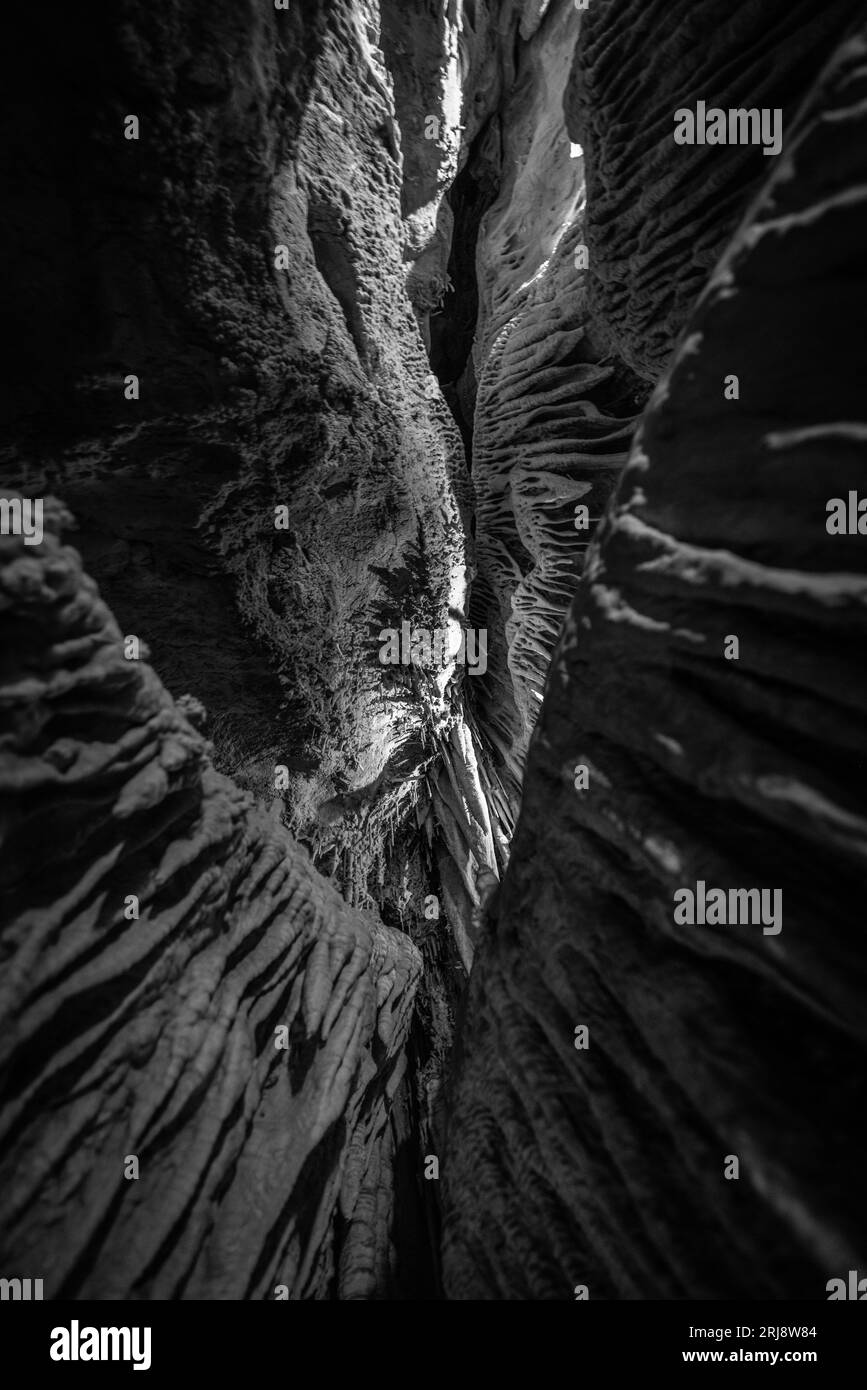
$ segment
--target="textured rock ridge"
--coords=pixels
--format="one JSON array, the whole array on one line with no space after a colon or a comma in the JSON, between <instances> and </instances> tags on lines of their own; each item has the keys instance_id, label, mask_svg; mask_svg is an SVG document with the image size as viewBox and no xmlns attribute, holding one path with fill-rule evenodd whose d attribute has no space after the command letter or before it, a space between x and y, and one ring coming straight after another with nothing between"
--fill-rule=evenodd
<instances>
[{"instance_id":1,"label":"textured rock ridge","mask_svg":"<svg viewBox=\"0 0 867 1390\"><path fill-rule=\"evenodd\" d=\"M864 862L865 565L859 537L827 534L826 499L859 488L864 448L865 41L859 0L646 0L327 0L96 1L20 12L0 126L0 258L6 270L12 365L0 378L0 1035L0 1269L43 1270L47 1297L292 1299L569 1298L583 1284L593 1298L824 1296L826 1278L867 1264L867 1226L851 1118L864 1100L864 982L857 907ZM674 112L699 102L782 109L785 154L674 144ZM678 923L673 895L698 884L781 892L784 929ZM50 500L42 545L5 535L11 491ZM486 670L423 655L432 634L485 634Z\"/></svg>"},{"instance_id":2,"label":"textured rock ridge","mask_svg":"<svg viewBox=\"0 0 867 1390\"><path fill-rule=\"evenodd\" d=\"M125 660L123 636L75 552L59 540L66 512L49 502L46 539L37 549L12 536L0 538L0 698L3 960L0 987L3 1108L0 1135L0 1222L3 1267L45 1270L45 1297L267 1299L282 1284L291 1298L380 1296L388 1286L388 1228L370 1207L370 1183L386 1192L392 1156L389 1105L400 1082L420 958L408 937L347 906L281 825L276 808L259 804L213 769L208 746L194 726L196 702L173 702L146 661ZM129 1156L139 1159L138 1181L124 1177ZM281 1026L289 1048L276 1047Z\"/></svg>"},{"instance_id":3,"label":"textured rock ridge","mask_svg":"<svg viewBox=\"0 0 867 1390\"><path fill-rule=\"evenodd\" d=\"M787 132L804 94L855 4L746 4L721 21L718 5L634 4L603 0L582 13L567 4L545 6L533 25L519 28L515 76L502 104L498 196L481 221L477 258L479 313L469 380L476 387L473 452L478 577L472 607L494 632L491 674L478 702L481 727L505 761L507 783L517 789L555 640L580 576L589 541L623 467L634 424L688 314L751 195L768 173L768 161L755 146L681 148L673 161L673 110L699 100L781 108ZM590 525L576 531L574 509L587 505ZM491 160L488 141L478 155L483 167ZM586 246L587 268L575 255Z\"/></svg>"},{"instance_id":4,"label":"textured rock ridge","mask_svg":"<svg viewBox=\"0 0 867 1390\"><path fill-rule=\"evenodd\" d=\"M44 26L35 18L20 46L40 54L48 95L27 126L10 121L2 142L25 210L5 227L13 288L11 329L22 343L8 404L3 479L29 495L57 492L77 516L81 550L126 630L148 640L157 670L174 691L194 690L214 714L217 761L251 788L273 787L275 763L290 769L286 800L295 827L321 860L333 856L352 805L381 797L429 721L418 700L384 689L377 633L406 617L442 627L464 603L468 562L466 466L457 430L436 386L405 288L402 152L372 4L211 6L205 18L189 0L153 7L126 0ZM380 845L372 842L344 863L341 886L363 897ZM41 381L44 342L56 340L58 392ZM124 139L125 114L140 119L139 140ZM75 99L66 97L71 61L80 64ZM125 398L126 374L138 375L139 399ZM70 229L62 248L46 222Z\"/></svg>"},{"instance_id":5,"label":"textured rock ridge","mask_svg":"<svg viewBox=\"0 0 867 1390\"><path fill-rule=\"evenodd\" d=\"M477 703L481 727L504 764L503 778L517 804L526 744L534 724L553 647L583 566L587 545L624 463L637 412L647 393L641 383L612 358L604 359L588 330L587 296L588 270L581 262L586 212L583 158L572 149L563 114L572 53L581 43L583 17L570 5L551 6L531 27L520 29L514 81L503 100L498 195L481 220L477 257L479 312L470 370L475 388L472 472L475 497L476 578L472 608L492 629L490 675ZM587 525L576 529L576 506L587 506ZM476 156L483 167L491 157L486 144Z\"/></svg>"},{"instance_id":6,"label":"textured rock ridge","mask_svg":"<svg viewBox=\"0 0 867 1390\"><path fill-rule=\"evenodd\" d=\"M859 0L793 0L754 0L723 7L708 0L593 0L584 18L565 103L569 132L584 147L587 175L588 218L586 232L592 266L589 297L594 335L651 384L666 365L673 342L742 214L746 199L758 190L772 163L755 144L681 146L673 160L673 112L705 100L707 106L782 109L784 147L805 93L847 22L860 12Z\"/></svg>"},{"instance_id":7,"label":"textured rock ridge","mask_svg":"<svg viewBox=\"0 0 867 1390\"><path fill-rule=\"evenodd\" d=\"M867 573L862 540L826 533L826 498L857 488L863 477L867 200L864 82L867 29L843 44L789 136L784 157L715 271L653 396L557 647L528 764L521 816L507 876L485 926L473 975L445 1168L444 1278L448 1298L570 1298L581 1283L593 1298L826 1297L826 1281L867 1260L867 1208L852 1124L865 1096L864 964L859 900L867 843L863 790ZM674 893L701 880L710 886L779 888L784 912L779 935L753 925L677 925ZM739 374L740 400L724 399L727 374ZM739 661L723 655L730 636L739 637ZM578 764L589 770L588 789L575 790ZM740 1162L737 1182L723 1176L732 1155Z\"/></svg>"},{"instance_id":8,"label":"textured rock ridge","mask_svg":"<svg viewBox=\"0 0 867 1390\"><path fill-rule=\"evenodd\" d=\"M436 200L453 174L458 144L455 22L423 9L415 39L432 67L423 108L444 118L442 147L396 119L409 99L388 68L404 40L398 7L344 0L277 8L268 0L249 5L97 0L85 13L62 8L47 26L36 11L21 13L0 141L0 175L14 191L0 237L10 283L8 337L18 345L12 372L3 381L2 481L31 497L54 493L75 513L80 553L124 631L148 644L154 669L174 696L189 692L206 707L215 768L268 801L280 776L280 818L344 899L422 940L431 932L422 907L432 893L444 904L421 988L437 1032L409 1085L423 1108L438 1086L428 1070L447 1053L449 1025L469 964L478 867L464 843L489 853L472 828L438 825L434 809L447 747L460 811L484 798L461 695L462 672L386 666L379 661L380 632L408 622L439 630L464 623L472 561L467 468L459 434L430 368L419 327L445 250ZM129 113L139 120L138 140L124 138ZM32 71L40 72L42 97L32 101ZM138 399L126 396L129 373L138 377ZM415 186L433 163L432 190ZM397 1182L418 1183L419 1164ZM377 1222L393 1210L383 1198Z\"/></svg>"}]
</instances>

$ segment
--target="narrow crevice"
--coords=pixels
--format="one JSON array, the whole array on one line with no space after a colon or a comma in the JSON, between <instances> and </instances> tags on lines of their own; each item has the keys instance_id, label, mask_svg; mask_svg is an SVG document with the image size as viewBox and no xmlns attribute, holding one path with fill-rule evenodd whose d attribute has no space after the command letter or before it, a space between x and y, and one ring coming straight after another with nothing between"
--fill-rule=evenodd
<instances>
[{"instance_id":1,"label":"narrow crevice","mask_svg":"<svg viewBox=\"0 0 867 1390\"><path fill-rule=\"evenodd\" d=\"M480 226L484 215L497 198L500 186L499 171L490 160L491 124L499 121L496 115L475 140L465 164L447 195L447 201L455 218L448 272L451 288L447 290L440 309L432 314L430 320L430 362L460 430L470 466L472 458L473 418L475 387L472 348L478 320L479 302L476 258Z\"/></svg>"}]
</instances>

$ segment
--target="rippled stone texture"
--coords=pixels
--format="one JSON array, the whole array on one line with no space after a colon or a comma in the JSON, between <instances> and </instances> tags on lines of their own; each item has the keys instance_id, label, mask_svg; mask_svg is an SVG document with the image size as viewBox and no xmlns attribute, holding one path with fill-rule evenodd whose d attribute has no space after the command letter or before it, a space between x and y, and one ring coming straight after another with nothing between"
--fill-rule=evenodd
<instances>
[{"instance_id":1,"label":"rippled stone texture","mask_svg":"<svg viewBox=\"0 0 867 1390\"><path fill-rule=\"evenodd\" d=\"M867 210L866 29L843 46L789 138L773 177L746 219L692 316L649 407L556 652L528 765L522 812L509 870L476 955L445 1169L445 1283L449 1298L572 1298L579 1284L594 1298L826 1297L826 1280L867 1265L867 1215L860 1150L852 1140L865 1099L865 987L861 895L867 846L862 773L867 757L867 555L864 538L827 535L825 502L863 484ZM712 885L782 889L783 930L766 936L759 926L676 926L673 894L701 879ZM579 762L589 767L589 790L576 792L573 773ZM724 399L724 378L739 375L740 400ZM739 637L739 661L725 660L726 638ZM739 1158L739 1179L724 1178L727 1156ZM580 1025L589 1027L589 1049L573 1046Z\"/></svg>"},{"instance_id":2,"label":"rippled stone texture","mask_svg":"<svg viewBox=\"0 0 867 1390\"><path fill-rule=\"evenodd\" d=\"M461 391L475 399L473 447L477 565L472 607L494 634L489 676L476 694L481 727L502 760L514 804L550 658L595 529L622 469L635 421L685 319L750 196L768 172L768 160L756 147L674 147L674 110L697 100L783 108L784 133L853 3L746 4L721 18L717 4L640 5L602 0L579 12L570 5L543 7L531 24L528 6L515 36L515 78L504 94L496 142L487 131L470 158L481 179L493 161L499 182L497 196L481 221L477 256L479 315L472 357ZM574 526L578 506L588 508L587 526Z\"/></svg>"},{"instance_id":3,"label":"rippled stone texture","mask_svg":"<svg viewBox=\"0 0 867 1390\"><path fill-rule=\"evenodd\" d=\"M594 334L651 384L666 365L673 342L742 213L744 201L768 175L771 162L755 145L674 147L674 111L705 101L708 107L782 108L784 149L805 92L847 22L860 8L857 0L754 0L724 5L708 0L593 0L584 18L565 105L570 134L584 146L587 171L588 220L586 234L591 256L590 304Z\"/></svg>"},{"instance_id":4,"label":"rippled stone texture","mask_svg":"<svg viewBox=\"0 0 867 1390\"><path fill-rule=\"evenodd\" d=\"M424 293L428 224L411 205L419 165L439 192L454 170L415 126L406 147L395 117L406 92L394 88L385 49L394 38L396 8L363 0L306 0L278 10L270 0L239 7L230 0L95 0L86 10L17 11L0 137L0 180L9 192L0 226L0 253L8 281L6 337L16 345L12 366L0 379L0 488L61 497L78 521L76 544L122 628L148 644L154 669L174 696L189 694L206 706L215 767L261 799L273 799L276 776L287 781L274 815L304 843L344 900L420 937L434 930L422 914L427 894L440 894L439 943L421 986L432 1035L408 1084L423 1115L402 1138L395 1179L387 1156L364 1169L370 1220L388 1228L395 1211L389 1184L412 1183L397 1204L400 1243L435 1280L436 1252L414 1239L409 1218L423 1155L414 1152L436 1084L432 1061L447 1054L453 997L464 979L448 938L463 942L473 902L453 894L448 912L431 848L438 739L466 747L457 677L447 695L420 672L381 664L379 632L407 620L438 629L465 607L469 552L466 466L459 435L430 368L413 305ZM421 6L416 38L435 69L422 99L456 126L444 141L452 155L461 139L440 78L456 67L452 28ZM333 1260L318 1180L290 1167L273 1179L314 1225L305 1258ZM383 1295L389 1244L379 1237L357 1287ZM337 896L322 898L322 934L345 932ZM471 801L479 797L470 769L455 765L456 779ZM311 1274L295 1281L320 1293L337 1288ZM81 1027L100 998L95 991L81 1009ZM124 138L130 114L139 121L138 140ZM345 1065L352 1068L356 1042L349 1035ZM138 376L138 399L125 391L131 374ZM350 1234L366 1205L354 1204Z\"/></svg>"},{"instance_id":5,"label":"rippled stone texture","mask_svg":"<svg viewBox=\"0 0 867 1390\"><path fill-rule=\"evenodd\" d=\"M18 345L12 370L0 384L11 425L3 438L2 480L30 495L53 491L76 513L81 552L126 629L149 641L156 669L175 693L194 691L211 711L219 764L252 788L274 787L274 764L287 766L293 823L323 855L333 850L349 797L370 802L383 787L403 744L426 722L418 702L384 689L377 633L424 608L431 624L444 625L466 582L466 468L457 431L431 372L405 287L402 159L390 80L379 43L377 6L342 0L275 6L121 0L59 15L48 27L36 12L21 19L16 48L44 73L44 98L34 104L25 62L10 76L13 113L2 128L2 172L15 192L0 234L10 281L11 332ZM382 845L355 852L359 882ZM126 114L139 118L139 140L124 138ZM414 578L399 594L383 580L389 575ZM139 377L139 399L124 395L127 374Z\"/></svg>"},{"instance_id":6,"label":"rippled stone texture","mask_svg":"<svg viewBox=\"0 0 867 1390\"><path fill-rule=\"evenodd\" d=\"M606 359L589 330L587 302L588 273L582 251L586 218L583 158L571 148L563 111L573 51L582 44L584 18L570 6L560 6L518 33L515 78L503 101L498 196L481 220L477 258L479 315L472 357L472 376L476 383L472 473L476 505L477 580L473 592L473 610L492 630L490 674L477 693L480 724L504 765L503 778L517 807L524 754L534 725L553 648L583 566L587 546L623 466L638 409L646 397L646 387L616 360ZM489 140L474 155L483 167L490 158ZM581 527L576 527L576 507L587 508Z\"/></svg>"},{"instance_id":7,"label":"rippled stone texture","mask_svg":"<svg viewBox=\"0 0 867 1390\"><path fill-rule=\"evenodd\" d=\"M50 502L45 541L32 548L16 537L0 537L0 920L2 924L0 991L0 1267L44 1278L46 1298L269 1298L283 1284L291 1298L380 1296L389 1286L391 1205L372 1202L369 1189L387 1194L393 1154L388 1110L403 1073L405 1043L422 960L407 936L386 928L376 915L350 909L281 825L277 805L268 809L214 770L207 745L194 726L196 702L174 703L147 662L126 660L122 633L74 551L58 539L66 512ZM138 1181L123 1176L129 1155L139 1158ZM274 1046L284 1025L289 1050Z\"/></svg>"}]
</instances>

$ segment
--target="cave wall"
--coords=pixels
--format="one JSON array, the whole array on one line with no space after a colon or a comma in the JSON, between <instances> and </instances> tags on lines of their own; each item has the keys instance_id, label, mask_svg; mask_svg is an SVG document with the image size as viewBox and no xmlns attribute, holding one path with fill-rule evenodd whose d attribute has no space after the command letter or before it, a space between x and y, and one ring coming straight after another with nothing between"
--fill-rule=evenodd
<instances>
[{"instance_id":1,"label":"cave wall","mask_svg":"<svg viewBox=\"0 0 867 1390\"><path fill-rule=\"evenodd\" d=\"M2 248L13 287L7 330L21 346L6 388L3 479L29 495L55 491L76 515L79 547L126 629L150 643L154 664L176 695L191 690L209 709L220 765L257 791L273 790L275 763L289 767L291 820L318 854L331 854L357 803L375 801L394 760L426 719L413 692L384 690L377 633L419 612L445 626L449 607L462 602L468 560L466 467L457 430L430 371L406 287L403 163L390 78L378 42L378 7L340 1L288 7L173 0L157 9L125 0L63 15L46 30L37 16L22 20L18 51L39 55L45 100L28 102L26 61L20 67L3 136L5 177L17 189ZM346 874L363 897L367 862L360 848ZM140 119L139 140L123 138L127 113ZM138 375L140 399L125 399L128 373ZM403 593L388 584L389 575L406 575Z\"/></svg>"},{"instance_id":2,"label":"cave wall","mask_svg":"<svg viewBox=\"0 0 867 1390\"><path fill-rule=\"evenodd\" d=\"M479 310L472 359L462 387L474 403L472 470L476 507L476 568L473 607L495 634L489 680L479 691L479 722L504 762L503 775L517 805L527 743L536 720L553 648L585 562L588 546L624 465L635 423L707 276L768 169L768 159L753 146L681 147L672 159L672 112L697 100L782 109L785 131L847 17L858 8L848 0L826 5L744 4L723 19L717 6L596 0L584 11L563 0L538 9L532 26L527 9L517 33L515 75L500 105L499 194L480 222L477 255ZM481 166L490 158L488 141L477 155Z\"/></svg>"},{"instance_id":3,"label":"cave wall","mask_svg":"<svg viewBox=\"0 0 867 1390\"><path fill-rule=\"evenodd\" d=\"M391 1102L400 1084L421 958L408 936L347 905L280 823L279 803L260 804L213 768L210 748L195 725L202 712L194 701L174 702L146 660L130 660L123 633L62 533L70 518L61 504L48 503L45 539L37 549L12 536L0 538L0 741L2 978L1 982L0 1256L4 1270L39 1270L47 1298L367 1298L384 1296L396 1271L390 1248Z\"/></svg>"},{"instance_id":4,"label":"cave wall","mask_svg":"<svg viewBox=\"0 0 867 1390\"><path fill-rule=\"evenodd\" d=\"M867 571L862 537L828 535L826 500L857 488L863 475L865 335L865 59L867 31L861 22L810 94L763 189L750 207L686 323L642 422L556 649L528 762L521 816L507 875L484 923L470 989L444 1169L444 1272L448 1298L826 1298L826 1280L864 1266L867 1226L857 1129L865 1098L864 961L859 947L865 840L863 782ZM751 923L690 925L675 918L676 893L724 887L781 891L780 931ZM629 301L638 323L657 301L653 275ZM660 173L667 187L685 175L673 142ZM739 376L740 397L726 400L726 377ZM631 260L637 291L646 278Z\"/></svg>"},{"instance_id":5,"label":"cave wall","mask_svg":"<svg viewBox=\"0 0 867 1390\"><path fill-rule=\"evenodd\" d=\"M0 154L0 175L11 193L0 236L9 285L3 325L17 353L2 386L4 495L59 496L75 544L124 635L135 635L167 691L146 715L171 728L192 713L213 748L184 729L183 808L152 845L148 823L169 793L158 790L122 834L103 806L101 781L76 801L76 853L69 863L55 846L53 798L66 794L39 766L42 743L3 751L10 851L29 836L42 856L38 893L30 860L4 884L3 941L9 962L19 961L25 924L47 912L44 942L71 963L69 980L23 963L2 1011L6 1083L46 1099L45 1123L3 1094L9 1165L46 1150L5 1214L3 1252L10 1259L48 1256L53 1215L37 1220L28 1205L44 1185L66 1251L48 1292L263 1298L282 1282L292 1298L417 1296L436 1293L436 1184L421 1186L422 1146L436 1148L436 1105L458 997L472 957L459 915L473 912L458 866L450 922L433 844L433 764L456 729L452 762L459 794L477 800L456 691L462 673L383 667L378 633L405 620L453 629L465 605L471 552L463 445L427 360L410 273L425 244L406 191L415 167L404 148L377 5L340 0L287 7L174 0L163 6L97 2L85 12L17 15ZM105 854L134 864L151 931L143 965L110 897L98 898ZM79 1086L88 1106L60 1106L45 1057L27 1071L28 1031L45 1025L29 993L64 1013L64 1083ZM60 757L108 765L116 730L136 727L138 708L100 715L99 700L83 705ZM87 1048L99 1036L104 982L116 979L113 1007L142 1035L132 1078L120 1034L100 1069ZM435 112L449 97L450 28L425 12ZM203 841L164 906L156 873L200 822ZM113 1167L139 1092L133 1136L146 1152L138 1188ZM288 1081L262 1030L283 997L292 1039ZM178 1188L151 1240L144 1214L170 1180ZM199 959L206 960L194 1007L168 1026ZM67 1136L94 1123L99 1131L76 1158ZM181 1078L162 1079L161 1029ZM29 776L43 791L20 815L20 789ZM433 924L422 910L432 892L444 906ZM103 1080L118 1096L98 1115ZM124 138L128 114L139 118L138 140ZM409 1024L414 995L427 1032ZM197 907L196 873L212 901ZM14 639L25 621L9 609ZM173 987L161 1005L155 980Z\"/></svg>"},{"instance_id":6,"label":"cave wall","mask_svg":"<svg viewBox=\"0 0 867 1390\"><path fill-rule=\"evenodd\" d=\"M1 380L3 494L55 495L46 544L33 553L2 537L2 751L0 1228L4 1261L52 1264L51 1296L373 1299L439 1296L440 1187L447 1298L599 1297L821 1296L825 1277L863 1258L864 1213L842 1195L856 1180L848 1116L864 1093L853 899L864 836L858 801L861 569L857 542L824 535L824 495L855 485L859 417L861 48L849 48L788 143L811 85L858 3L709 5L557 0L310 0L294 5L98 0L85 11L18 15L0 174L13 193L0 232L14 364ZM675 927L670 895L684 881L756 882L771 865L787 906L781 937ZM773 163L756 150L675 148L672 110L721 95L784 109L787 155L763 193ZM488 630L486 676L382 667L377 633L402 621ZM464 1016L457 1081L446 1085L458 1016ZM739 665L720 654L733 625L741 640ZM723 401L721 380L739 372L740 401ZM443 1163L443 1184L421 1178L428 1155ZM741 1155L739 1182L720 1176L729 1153ZM142 662L124 659L127 634L142 639ZM511 844L533 729L521 826Z\"/></svg>"},{"instance_id":7,"label":"cave wall","mask_svg":"<svg viewBox=\"0 0 867 1390\"><path fill-rule=\"evenodd\" d=\"M587 240L592 266L587 303L595 336L651 386L667 364L673 343L742 214L745 199L757 193L773 160L754 144L680 146L672 159L673 112L705 100L707 106L782 109L784 145L807 91L844 27L860 10L859 0L831 0L818 6L808 0L750 0L726 7L682 0L593 0L583 20L582 42L576 47L564 106L570 135L584 147L587 170Z\"/></svg>"}]
</instances>

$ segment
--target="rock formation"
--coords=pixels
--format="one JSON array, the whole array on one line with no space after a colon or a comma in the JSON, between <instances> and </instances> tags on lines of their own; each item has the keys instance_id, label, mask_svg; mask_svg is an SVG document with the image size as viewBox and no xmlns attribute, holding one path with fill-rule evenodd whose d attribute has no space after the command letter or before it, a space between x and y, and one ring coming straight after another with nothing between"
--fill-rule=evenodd
<instances>
[{"instance_id":1,"label":"rock formation","mask_svg":"<svg viewBox=\"0 0 867 1390\"><path fill-rule=\"evenodd\" d=\"M420 957L407 936L346 905L270 812L214 770L206 742L145 662L128 659L127 643L74 552L59 539L64 513L56 507L38 552L18 537L3 537L0 566L3 850L2 1122L3 1266L45 1270L48 1297L262 1298L284 1285L290 1297L363 1297L388 1278L370 1259L388 1250L375 1228L379 1212L367 1186L390 1151L389 1105L400 1080Z\"/></svg>"},{"instance_id":2,"label":"rock formation","mask_svg":"<svg viewBox=\"0 0 867 1390\"><path fill-rule=\"evenodd\" d=\"M473 977L446 1163L445 1279L450 1298L566 1298L583 1285L591 1298L825 1297L826 1280L866 1263L867 1213L852 1122L865 1096L864 959L859 949L859 890L867 841L863 791L866 563L860 538L827 534L826 498L858 487L865 437L862 315L867 304L863 71L867 29L841 46L789 137L786 153L711 277L651 401L556 650L526 777L521 818L497 909L490 913ZM677 925L674 894L699 882L725 887L773 886L782 892L782 930L752 924ZM739 376L740 399L725 399L728 373Z\"/></svg>"},{"instance_id":3,"label":"rock formation","mask_svg":"<svg viewBox=\"0 0 867 1390\"><path fill-rule=\"evenodd\" d=\"M862 987L851 898L863 839L858 784L862 571L858 539L825 532L825 500L857 488L863 244L859 0L750 0L729 12L697 0L306 0L302 3L100 0L45 21L37 8L18 17L0 143L11 370L0 381L0 641L0 1266L51 1268L46 1297L368 1299L609 1297L822 1296L824 1278L864 1252L849 1116L863 1076ZM782 888L784 931L677 925L672 894L697 883ZM780 110L785 152L675 143L673 113L701 102ZM18 498L45 499L45 538L33 546L6 523Z\"/></svg>"},{"instance_id":4,"label":"rock formation","mask_svg":"<svg viewBox=\"0 0 867 1390\"><path fill-rule=\"evenodd\" d=\"M593 269L589 298L594 334L652 385L667 364L674 341L743 212L746 197L758 190L773 163L758 144L673 146L673 111L704 101L707 107L782 109L784 141L821 64L860 7L856 0L835 0L817 7L809 0L751 0L727 8L684 0L593 0L575 51L565 106L570 135L586 148L588 217L586 234Z\"/></svg>"}]
</instances>

